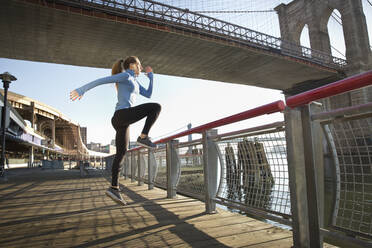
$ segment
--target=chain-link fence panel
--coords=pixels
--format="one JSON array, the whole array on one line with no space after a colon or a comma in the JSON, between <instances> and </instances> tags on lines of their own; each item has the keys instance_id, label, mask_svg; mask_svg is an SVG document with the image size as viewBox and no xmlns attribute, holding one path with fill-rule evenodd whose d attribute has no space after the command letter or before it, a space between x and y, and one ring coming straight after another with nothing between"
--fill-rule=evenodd
<instances>
[{"instance_id":1,"label":"chain-link fence panel","mask_svg":"<svg viewBox=\"0 0 372 248\"><path fill-rule=\"evenodd\" d=\"M349 118L338 120L337 118L325 124L331 138L328 139L330 148L333 149L336 179L335 195L336 195L333 209L332 224L336 229L362 236L372 238L372 126L370 125L372 120L371 115L367 115L359 118Z\"/></svg>"},{"instance_id":2,"label":"chain-link fence panel","mask_svg":"<svg viewBox=\"0 0 372 248\"><path fill-rule=\"evenodd\" d=\"M154 152L155 160L156 160L157 168L155 178L155 185L162 188L166 188L167 184L167 175L166 156L166 150L164 149L159 149Z\"/></svg>"},{"instance_id":3,"label":"chain-link fence panel","mask_svg":"<svg viewBox=\"0 0 372 248\"><path fill-rule=\"evenodd\" d=\"M177 192L194 197L195 198L203 200L205 199L204 174L203 161L203 148L201 143L185 144L179 144L178 148L180 163L180 167L181 173L179 182L177 186Z\"/></svg>"},{"instance_id":4,"label":"chain-link fence panel","mask_svg":"<svg viewBox=\"0 0 372 248\"><path fill-rule=\"evenodd\" d=\"M258 132L241 134L237 137L226 137L217 142L221 155L222 165L220 185L217 197L223 201L248 207L251 209L256 209L288 219L291 214L288 169L285 134L283 125L268 131L262 130Z\"/></svg>"}]
</instances>

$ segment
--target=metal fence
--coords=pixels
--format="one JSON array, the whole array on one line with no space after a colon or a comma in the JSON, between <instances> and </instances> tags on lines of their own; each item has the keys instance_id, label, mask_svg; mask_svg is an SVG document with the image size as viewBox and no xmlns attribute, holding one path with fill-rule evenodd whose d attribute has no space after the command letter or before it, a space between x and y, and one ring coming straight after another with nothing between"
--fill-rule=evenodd
<instances>
[{"instance_id":1,"label":"metal fence","mask_svg":"<svg viewBox=\"0 0 372 248\"><path fill-rule=\"evenodd\" d=\"M334 178L333 183L333 196L332 206L333 208L331 222L331 227L350 234L365 237L372 239L372 124L372 104L362 105L365 109L369 106L369 110L360 115L361 106L356 106L344 109L342 111L348 110L348 117L341 116L329 118L328 120L321 122L322 127L327 138L329 148L333 157L334 162L333 171ZM329 115L333 112L328 112Z\"/></svg>"},{"instance_id":2,"label":"metal fence","mask_svg":"<svg viewBox=\"0 0 372 248\"><path fill-rule=\"evenodd\" d=\"M280 222L288 224L290 216L290 198L289 189L288 166L286 155L286 144L284 127L284 123L281 122L241 131L223 135L217 138L217 142L220 152L221 171L219 188L217 196L221 203L230 206L240 206L240 209L245 209L251 212L266 213L264 217L273 219Z\"/></svg>"},{"instance_id":3,"label":"metal fence","mask_svg":"<svg viewBox=\"0 0 372 248\"><path fill-rule=\"evenodd\" d=\"M210 125L198 127L190 132L200 133L199 129L206 130L202 139L181 143L174 141L175 137L169 137L161 142L168 144L164 147L153 150L153 162L149 162L149 152L144 149L133 149L127 153L123 162L123 175L139 182L146 182L168 190L168 197L174 197L178 192L204 201L209 202L207 212L214 212L216 203L248 212L284 223L290 223L290 204L288 180L288 167L286 159L284 123L277 123L220 135L209 131L215 126L234 122L241 118L250 118L264 114L280 111L284 108L283 102L279 101L217 121ZM180 133L179 138L188 134ZM153 168L151 172L148 168Z\"/></svg>"},{"instance_id":4,"label":"metal fence","mask_svg":"<svg viewBox=\"0 0 372 248\"><path fill-rule=\"evenodd\" d=\"M287 157L289 164L296 164L296 169L290 170L292 214L295 246L304 246L317 247L321 245L324 238L340 241L346 247L354 246L361 247L372 247L372 103L367 101L359 105L344 107L344 102L338 102L342 107L330 109L312 101L320 100L327 103L329 97L359 89L363 92L372 84L372 70L289 98L285 101L289 107L286 112ZM306 178L306 182L303 182L302 178Z\"/></svg>"},{"instance_id":5,"label":"metal fence","mask_svg":"<svg viewBox=\"0 0 372 248\"><path fill-rule=\"evenodd\" d=\"M177 192L187 195L191 196L197 199L204 200L205 192L204 177L203 156L203 148L200 140L195 142L188 142L177 145L180 163L180 176L179 181L177 187Z\"/></svg>"},{"instance_id":6,"label":"metal fence","mask_svg":"<svg viewBox=\"0 0 372 248\"><path fill-rule=\"evenodd\" d=\"M168 198L175 197L178 192L204 201L207 213L214 213L217 203L252 215L286 224L292 226L294 247L321 247L324 238L331 239L341 242L346 246L367 247L372 246L372 102L330 110L313 101L371 85L372 81L372 71L288 98L287 98L287 108L279 101L253 109L191 129L158 141L167 146L153 150L138 148L128 151L125 162L124 176L131 176L132 180L145 181L150 185L155 185L166 189ZM214 128L250 118L284 110L285 122L279 122L223 134L212 132ZM202 139L180 143L176 139L192 133L202 133Z\"/></svg>"},{"instance_id":7,"label":"metal fence","mask_svg":"<svg viewBox=\"0 0 372 248\"><path fill-rule=\"evenodd\" d=\"M154 178L155 178L154 181L155 185L162 188L166 188L167 186L167 179L166 154L165 147L164 149L156 150L155 154L156 166L156 170Z\"/></svg>"},{"instance_id":8,"label":"metal fence","mask_svg":"<svg viewBox=\"0 0 372 248\"><path fill-rule=\"evenodd\" d=\"M219 204L249 212L277 221L288 224L290 217L290 201L288 179L288 165L286 159L286 149L284 127L284 123L281 122L227 134L217 135L212 140L218 151L217 167L218 183L216 198ZM174 173L173 183L176 188L176 192L201 200L205 200L206 190L203 157L204 151L201 139L195 141L174 144L174 150L177 156L176 160L177 168ZM153 181L156 186L166 189L168 184L167 161L167 153L165 148L154 150L155 166L153 179L148 180L148 154L144 150L136 151L129 153L124 160L124 168L130 168L134 171L132 179L148 183ZM141 163L137 162L140 158ZM140 180L138 176L140 172Z\"/></svg>"}]
</instances>

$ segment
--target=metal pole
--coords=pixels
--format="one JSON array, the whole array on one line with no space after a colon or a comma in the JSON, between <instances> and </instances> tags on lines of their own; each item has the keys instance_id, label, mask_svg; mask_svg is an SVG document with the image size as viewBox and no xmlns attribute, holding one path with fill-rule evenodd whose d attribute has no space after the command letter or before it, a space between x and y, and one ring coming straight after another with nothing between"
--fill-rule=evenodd
<instances>
[{"instance_id":1,"label":"metal pole","mask_svg":"<svg viewBox=\"0 0 372 248\"><path fill-rule=\"evenodd\" d=\"M155 168L156 166L156 161L154 156L154 152L150 149L148 149L148 189L150 190L154 188Z\"/></svg>"},{"instance_id":2,"label":"metal pole","mask_svg":"<svg viewBox=\"0 0 372 248\"><path fill-rule=\"evenodd\" d=\"M205 201L206 213L211 214L216 212L216 202L214 201L217 191L217 181L218 173L217 169L218 163L218 156L216 146L212 139L212 134L205 130L202 135L203 135L203 166L204 174L205 196Z\"/></svg>"},{"instance_id":3,"label":"metal pole","mask_svg":"<svg viewBox=\"0 0 372 248\"><path fill-rule=\"evenodd\" d=\"M315 160L316 152L316 148L314 142L314 128L311 122L311 113L310 104L301 107L301 115L303 131L304 143L304 156L306 179L307 196L308 208L309 223L310 246L313 247L322 247L322 239L320 236L319 203L318 188L319 186L317 182L316 159Z\"/></svg>"},{"instance_id":4,"label":"metal pole","mask_svg":"<svg viewBox=\"0 0 372 248\"><path fill-rule=\"evenodd\" d=\"M285 112L286 141L287 147L288 172L289 176L290 198L291 202L292 224L293 239L294 247L310 247L309 223L308 209L306 185L305 163L304 152L304 144L302 126L301 112L298 108L294 109L287 108Z\"/></svg>"},{"instance_id":5,"label":"metal pole","mask_svg":"<svg viewBox=\"0 0 372 248\"><path fill-rule=\"evenodd\" d=\"M133 152L131 152L131 182L135 182L135 153Z\"/></svg>"},{"instance_id":6,"label":"metal pole","mask_svg":"<svg viewBox=\"0 0 372 248\"><path fill-rule=\"evenodd\" d=\"M143 185L142 172L143 169L142 169L144 166L143 162L141 158L141 152L139 149L137 155L137 159L138 175L138 186L139 186Z\"/></svg>"},{"instance_id":7,"label":"metal pole","mask_svg":"<svg viewBox=\"0 0 372 248\"><path fill-rule=\"evenodd\" d=\"M178 143L178 140L171 140L167 143L166 149L166 153L167 175L167 198L176 198L177 194L177 187L180 176L180 164L178 156L178 152L176 147Z\"/></svg>"},{"instance_id":8,"label":"metal pole","mask_svg":"<svg viewBox=\"0 0 372 248\"><path fill-rule=\"evenodd\" d=\"M16 78L7 72L6 72L2 74L1 73L0 77L3 82L4 92L4 107L3 107L1 123L2 131L1 141L2 147L2 152L0 162L0 176L4 176L5 162L5 145L6 121L7 115L6 117L7 103L7 94L9 86L11 82L17 80Z\"/></svg>"},{"instance_id":9,"label":"metal pole","mask_svg":"<svg viewBox=\"0 0 372 248\"><path fill-rule=\"evenodd\" d=\"M124 163L122 169L123 167L123 176L126 181L128 174L128 169L127 169L129 162L128 154L127 153L124 157Z\"/></svg>"}]
</instances>

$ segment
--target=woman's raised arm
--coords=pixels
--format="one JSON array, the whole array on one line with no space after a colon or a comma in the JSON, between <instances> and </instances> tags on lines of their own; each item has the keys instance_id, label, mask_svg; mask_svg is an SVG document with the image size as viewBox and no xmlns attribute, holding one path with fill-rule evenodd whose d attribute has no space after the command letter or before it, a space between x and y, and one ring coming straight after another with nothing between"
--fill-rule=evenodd
<instances>
[{"instance_id":1,"label":"woman's raised arm","mask_svg":"<svg viewBox=\"0 0 372 248\"><path fill-rule=\"evenodd\" d=\"M122 81L127 80L129 76L128 73L120 73L111 76L105 77L98 79L86 84L81 87L74 90L70 92L70 98L72 101L76 101L74 100L78 99L80 100L84 94L86 92L91 89L100 85L106 84L119 82Z\"/></svg>"}]
</instances>

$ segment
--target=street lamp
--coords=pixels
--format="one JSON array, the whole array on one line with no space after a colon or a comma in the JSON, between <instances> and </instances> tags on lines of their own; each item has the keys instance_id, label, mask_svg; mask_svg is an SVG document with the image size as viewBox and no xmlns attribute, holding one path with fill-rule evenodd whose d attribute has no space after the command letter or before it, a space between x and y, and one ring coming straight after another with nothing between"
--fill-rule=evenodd
<instances>
[{"instance_id":1,"label":"street lamp","mask_svg":"<svg viewBox=\"0 0 372 248\"><path fill-rule=\"evenodd\" d=\"M7 72L6 72L2 74L0 74L0 79L1 79L3 83L4 93L4 106L2 110L1 121L1 125L2 131L1 129L2 134L1 139L2 148L2 152L0 160L0 176L4 176L5 164L5 142L6 122L6 118L10 118L7 115L7 94L9 86L11 82L17 80L14 76Z\"/></svg>"}]
</instances>

